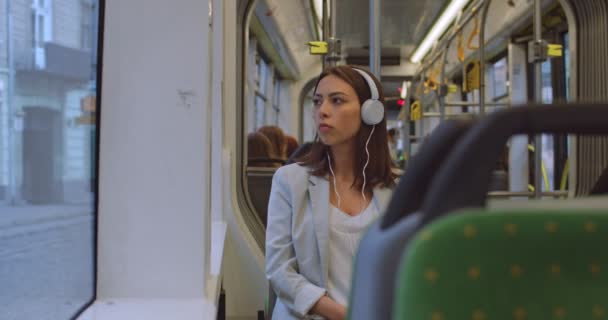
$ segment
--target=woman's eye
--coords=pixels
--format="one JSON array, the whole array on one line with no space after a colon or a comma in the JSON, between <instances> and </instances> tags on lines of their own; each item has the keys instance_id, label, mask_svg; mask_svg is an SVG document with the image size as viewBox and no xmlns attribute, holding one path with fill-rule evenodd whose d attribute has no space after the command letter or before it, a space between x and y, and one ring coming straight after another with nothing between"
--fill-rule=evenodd
<instances>
[{"instance_id":1,"label":"woman's eye","mask_svg":"<svg viewBox=\"0 0 608 320\"><path fill-rule=\"evenodd\" d=\"M320 106L322 102L322 100L320 99L313 99L313 105L316 106Z\"/></svg>"},{"instance_id":2,"label":"woman's eye","mask_svg":"<svg viewBox=\"0 0 608 320\"><path fill-rule=\"evenodd\" d=\"M345 101L341 98L335 97L337 98L333 98L332 101L333 104L341 104Z\"/></svg>"}]
</instances>

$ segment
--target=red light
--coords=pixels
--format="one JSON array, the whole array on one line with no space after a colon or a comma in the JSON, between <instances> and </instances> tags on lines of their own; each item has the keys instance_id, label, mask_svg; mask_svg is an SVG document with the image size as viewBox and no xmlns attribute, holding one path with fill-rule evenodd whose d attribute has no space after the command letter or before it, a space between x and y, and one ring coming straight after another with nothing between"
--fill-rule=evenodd
<instances>
[{"instance_id":1,"label":"red light","mask_svg":"<svg viewBox=\"0 0 608 320\"><path fill-rule=\"evenodd\" d=\"M405 103L404 99L398 99L397 102L399 106L403 106Z\"/></svg>"}]
</instances>

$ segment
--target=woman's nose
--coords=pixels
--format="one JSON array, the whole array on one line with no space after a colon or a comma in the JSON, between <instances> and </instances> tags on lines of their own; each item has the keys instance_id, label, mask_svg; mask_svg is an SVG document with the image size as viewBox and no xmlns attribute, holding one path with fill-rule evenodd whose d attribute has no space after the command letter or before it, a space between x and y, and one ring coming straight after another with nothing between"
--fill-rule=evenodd
<instances>
[{"instance_id":1,"label":"woman's nose","mask_svg":"<svg viewBox=\"0 0 608 320\"><path fill-rule=\"evenodd\" d=\"M319 107L318 110L319 115L321 118L325 118L329 116L330 108L329 104L327 102L323 101Z\"/></svg>"}]
</instances>

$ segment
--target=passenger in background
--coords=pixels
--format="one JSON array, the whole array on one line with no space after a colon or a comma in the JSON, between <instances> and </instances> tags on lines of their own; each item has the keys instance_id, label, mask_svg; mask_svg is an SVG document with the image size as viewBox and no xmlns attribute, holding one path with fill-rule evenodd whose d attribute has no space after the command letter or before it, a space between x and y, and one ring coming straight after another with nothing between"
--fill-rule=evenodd
<instances>
[{"instance_id":1,"label":"passenger in background","mask_svg":"<svg viewBox=\"0 0 608 320\"><path fill-rule=\"evenodd\" d=\"M295 137L288 135L286 135L286 157L289 158L290 158L294 151L296 151L299 147L299 145Z\"/></svg>"},{"instance_id":2,"label":"passenger in background","mask_svg":"<svg viewBox=\"0 0 608 320\"><path fill-rule=\"evenodd\" d=\"M393 164L397 165L399 161L398 157L397 148L396 134L397 132L395 128L392 128L388 130L388 142L390 155L392 160Z\"/></svg>"},{"instance_id":3,"label":"passenger in background","mask_svg":"<svg viewBox=\"0 0 608 320\"><path fill-rule=\"evenodd\" d=\"M271 154L272 158L280 159L285 160L287 159L286 151L287 149L287 145L286 138L282 129L276 126L263 126L258 129L258 132L264 134L270 141L272 145L272 149Z\"/></svg>"},{"instance_id":4,"label":"passenger in background","mask_svg":"<svg viewBox=\"0 0 608 320\"><path fill-rule=\"evenodd\" d=\"M277 297L272 319L296 319L322 317L326 319L346 319L353 260L361 237L368 226L379 217L388 203L397 178L393 170L389 152L385 117L382 102L384 98L379 81L367 72L347 66L327 68L320 76L314 91L314 119L317 130L317 137L308 153L298 162L279 168L274 175L268 210L268 221L266 237L266 275Z\"/></svg>"},{"instance_id":5,"label":"passenger in background","mask_svg":"<svg viewBox=\"0 0 608 320\"><path fill-rule=\"evenodd\" d=\"M508 191L509 189L508 165L509 161L509 147L505 146L499 158L496 163L496 166L492 174L492 177L489 188L489 191Z\"/></svg>"},{"instance_id":6,"label":"passenger in background","mask_svg":"<svg viewBox=\"0 0 608 320\"><path fill-rule=\"evenodd\" d=\"M248 160L248 165L255 167L276 167L280 166L280 163L271 161L273 148L272 144L268 138L264 134L257 132L253 132L248 134L248 144L247 148Z\"/></svg>"}]
</instances>

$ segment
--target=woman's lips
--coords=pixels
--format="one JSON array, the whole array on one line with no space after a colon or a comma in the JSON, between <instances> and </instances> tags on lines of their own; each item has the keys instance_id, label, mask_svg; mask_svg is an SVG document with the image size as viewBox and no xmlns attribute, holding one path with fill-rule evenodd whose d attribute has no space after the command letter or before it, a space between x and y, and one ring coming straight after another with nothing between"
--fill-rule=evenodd
<instances>
[{"instance_id":1,"label":"woman's lips","mask_svg":"<svg viewBox=\"0 0 608 320\"><path fill-rule=\"evenodd\" d=\"M331 130L332 129L334 128L326 124L322 124L320 125L319 126L319 130L321 133L325 133Z\"/></svg>"}]
</instances>

